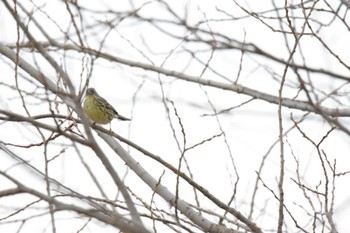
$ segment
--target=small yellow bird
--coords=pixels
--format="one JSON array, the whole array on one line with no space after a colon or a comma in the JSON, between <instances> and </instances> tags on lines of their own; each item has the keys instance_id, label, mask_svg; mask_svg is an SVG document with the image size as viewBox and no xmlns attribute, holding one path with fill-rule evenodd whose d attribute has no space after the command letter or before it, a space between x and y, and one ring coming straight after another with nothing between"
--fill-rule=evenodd
<instances>
[{"instance_id":1,"label":"small yellow bird","mask_svg":"<svg viewBox=\"0 0 350 233\"><path fill-rule=\"evenodd\" d=\"M107 124L111 122L114 118L117 118L124 121L130 120L130 119L120 115L118 113L105 99L98 94L94 88L88 88L86 92L86 95L85 100L83 105L83 109L86 115L93 121L100 124Z\"/></svg>"}]
</instances>

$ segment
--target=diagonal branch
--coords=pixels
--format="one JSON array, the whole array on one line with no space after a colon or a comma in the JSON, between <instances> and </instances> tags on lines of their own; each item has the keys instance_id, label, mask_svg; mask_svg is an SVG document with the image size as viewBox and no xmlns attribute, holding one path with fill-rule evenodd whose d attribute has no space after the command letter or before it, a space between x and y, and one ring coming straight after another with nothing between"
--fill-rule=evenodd
<instances>
[{"instance_id":1,"label":"diagonal branch","mask_svg":"<svg viewBox=\"0 0 350 233\"><path fill-rule=\"evenodd\" d=\"M229 83L225 83L213 80L206 79L196 76L189 75L184 73L173 70L171 70L161 67L132 60L115 56L106 52L100 51L95 50L91 48L83 48L72 45L66 45L55 43L54 46L58 47L65 50L73 50L78 52L82 52L105 59L109 61L112 61L129 66L155 72L163 75L180 79L186 81L204 85L229 91L235 92L239 94L244 94L252 97L258 99L277 105L281 104L281 106L308 112L312 112L316 114L320 114L320 112L329 116L330 117L350 117L350 109L346 108L341 109L335 108L331 108L320 106L316 106L305 101L296 100L288 98L280 98L277 96L262 92L242 85Z\"/></svg>"}]
</instances>

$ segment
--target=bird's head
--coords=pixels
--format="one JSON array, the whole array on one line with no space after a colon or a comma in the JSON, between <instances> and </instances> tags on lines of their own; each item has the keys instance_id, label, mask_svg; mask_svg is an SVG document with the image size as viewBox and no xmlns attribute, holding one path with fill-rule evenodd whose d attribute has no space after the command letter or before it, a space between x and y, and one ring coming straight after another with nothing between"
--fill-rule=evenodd
<instances>
[{"instance_id":1,"label":"bird's head","mask_svg":"<svg viewBox=\"0 0 350 233\"><path fill-rule=\"evenodd\" d=\"M86 95L96 95L97 93L94 88L88 88L86 92Z\"/></svg>"}]
</instances>

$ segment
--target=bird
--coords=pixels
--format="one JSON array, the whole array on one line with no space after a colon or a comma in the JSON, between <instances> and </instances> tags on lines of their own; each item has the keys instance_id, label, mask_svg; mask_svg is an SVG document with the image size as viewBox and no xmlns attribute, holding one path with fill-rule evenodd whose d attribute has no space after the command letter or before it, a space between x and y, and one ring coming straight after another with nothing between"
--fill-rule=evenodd
<instances>
[{"instance_id":1,"label":"bird","mask_svg":"<svg viewBox=\"0 0 350 233\"><path fill-rule=\"evenodd\" d=\"M109 123L115 118L125 121L129 121L130 119L121 115L115 110L113 106L108 103L105 99L98 94L94 88L88 88L86 92L86 96L83 105L83 109L85 113L90 119L96 123L101 124L107 124Z\"/></svg>"}]
</instances>

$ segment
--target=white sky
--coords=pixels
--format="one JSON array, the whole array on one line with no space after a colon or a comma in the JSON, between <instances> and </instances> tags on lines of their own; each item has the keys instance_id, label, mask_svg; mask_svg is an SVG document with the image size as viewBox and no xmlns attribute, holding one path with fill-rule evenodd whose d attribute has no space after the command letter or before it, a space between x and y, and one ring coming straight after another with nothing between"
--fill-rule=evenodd
<instances>
[{"instance_id":1,"label":"white sky","mask_svg":"<svg viewBox=\"0 0 350 233\"><path fill-rule=\"evenodd\" d=\"M90 84L122 114L133 118L131 123L113 121L112 129L176 166L180 155L166 116L157 74L99 59L94 66ZM257 99L248 104L218 117L225 134L240 177L236 199L234 206L247 215L256 176L261 159L278 138L277 106ZM105 44L111 54L149 64L149 57L155 65L197 76L201 73L204 66L194 61L189 65L190 57L182 49L208 49L205 45L186 44L168 37L146 24L131 20L125 20L112 31ZM220 133L220 127L214 116L205 117L201 114L213 114L204 89L217 110L236 106L249 99L247 96L177 80L171 77L161 76L166 97L174 101L186 131L187 145L192 145ZM233 184L236 180L229 153L222 136L185 154L196 181L226 203L232 194ZM298 132L294 129L285 140L286 164L285 191L287 204L296 216L306 214L298 205L308 206L303 195L293 182L296 166L293 155L300 160L300 172L304 183L315 189L320 180L324 181L319 159L314 147ZM288 55L282 35L272 31L256 19L248 18L240 21L215 22L203 23L201 28L222 32L241 42L246 34L246 43L252 43L277 57L287 59ZM282 74L284 66L258 56L245 54L239 84L278 96L279 82L271 78L271 72ZM73 148L68 148L62 155L50 164L50 175L86 195L100 195L88 176ZM224 10L236 17L246 15L231 1L190 1L188 15L190 24L194 25L201 20L227 18L214 7ZM302 38L301 46L306 63L313 68L324 68L347 76L349 71L332 58L315 38L306 36ZM349 171L349 137L335 129L321 146L331 162L336 159L338 172ZM13 70L5 63L9 61L0 56L0 69L3 75L0 79L0 108L24 114L18 94L3 84L14 85ZM348 232L347 221L350 216L349 176L344 176L337 179L334 219L340 232ZM336 21L321 31L323 38L346 64L350 64L348 40L350 35L342 24ZM211 66L233 81L236 77L240 61L240 50L215 51ZM30 131L17 123L2 123L0 131L0 141L22 144L37 143L40 139L34 130ZM267 212L263 217L257 217L257 224L264 229L275 229L277 203L269 191L260 186L256 206ZM83 70L82 54L68 52L66 59L62 53L53 53L60 64L65 58L63 63L77 89L86 76ZM57 1L34 1L37 6L45 5L44 10L63 30L67 30L70 20L64 5ZM279 144L271 152L261 175L265 183L277 192L277 181L279 174ZM87 163L94 168L104 187L111 198L115 197L117 191L108 175L89 149L79 146ZM312 114L299 126L317 143L331 127L318 116ZM15 24L4 7L0 7L0 43L14 45L16 38ZM44 168L42 147L29 149L12 148L40 170ZM86 6L95 10L104 10L108 8L120 11L131 9L128 1L90 1ZM149 202L152 192L129 170L125 183ZM154 177L159 178L165 168L132 149L131 153ZM322 75L312 74L312 79L319 89L327 93L344 83ZM151 2L140 12L143 16L172 19L157 3ZM12 174L34 187L44 189L44 184L20 168L10 168ZM93 30L87 33L89 45L96 48L107 31L98 23ZM44 15L36 11L35 15L54 39L62 35L59 29ZM298 120L304 113L283 107L283 126L285 131L293 125L290 114ZM100 139L100 144L123 177L127 168ZM76 222L60 212L60 221L68 223L58 227L60 232L77 232ZM33 114L48 113L48 106L27 98ZM56 74L39 56L35 56L37 64L52 80L56 80ZM112 15L91 15L84 17L84 23L93 25L100 20L112 20ZM261 10L271 9L271 1L256 1L246 6L251 10ZM162 180L172 192L175 187L176 177L167 170ZM20 206L25 204L12 197L0 199L0 206ZM186 184L181 182L181 197L194 204L193 196ZM347 96L336 101L327 101L326 106L345 108L349 103ZM39 224L34 220L24 226L23 232L43 230L43 224ZM186 1L168 1L182 17ZM16 232L16 224L0 224L0 232ZM48 153L53 157L62 150L62 146L51 144ZM176 127L176 135L182 140L181 131L170 104L172 120ZM212 72L207 71L202 78L226 82ZM0 170L9 169L13 161L1 158ZM297 89L285 87L285 97L293 98L297 93ZM287 84L295 85L297 81L291 70L287 76ZM20 55L33 65L33 55L24 51ZM20 87L33 92L33 86L20 79ZM104 229L100 223L89 224L89 231ZM320 12L315 12L313 16L325 22L330 21ZM171 31L182 36L187 34L182 29L172 26ZM204 61L209 60L210 53L197 54ZM0 208L0 218L8 214L8 208ZM33 8L31 1L22 1L29 9ZM133 1L136 8L147 1ZM346 93L350 89L346 84L340 91ZM204 207L214 208L203 199ZM298 64L302 62L299 52L296 56ZM271 24L278 29L278 24L268 20ZM115 232L111 227L103 232ZM347 126L348 120L340 119ZM43 38L37 32L33 31L39 38ZM43 221L49 224L49 217ZM133 97L136 93L135 101L133 106ZM45 232L51 232L48 226ZM302 93L300 100L305 100ZM61 107L62 114L67 114ZM161 208L168 208L166 203ZM263 209L267 203L269 208Z\"/></svg>"}]
</instances>

